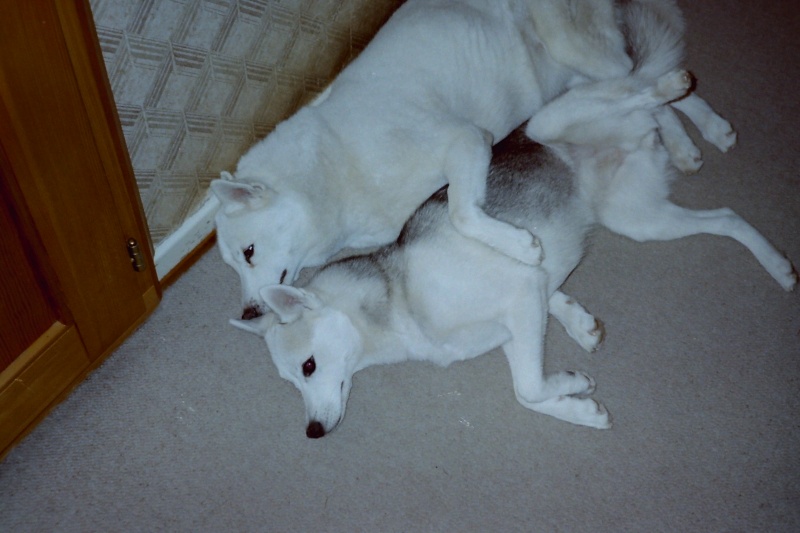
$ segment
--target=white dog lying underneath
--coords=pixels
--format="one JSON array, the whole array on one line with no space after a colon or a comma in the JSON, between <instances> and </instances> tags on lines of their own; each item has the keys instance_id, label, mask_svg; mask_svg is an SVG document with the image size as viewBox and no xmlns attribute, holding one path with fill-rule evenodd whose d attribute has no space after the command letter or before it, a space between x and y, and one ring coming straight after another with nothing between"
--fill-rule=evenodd
<instances>
[{"instance_id":1,"label":"white dog lying underneath","mask_svg":"<svg viewBox=\"0 0 800 533\"><path fill-rule=\"evenodd\" d=\"M210 186L223 205L216 216L217 238L223 260L235 269L241 281L243 318L254 318L265 312L259 289L267 284L294 283L301 268L321 265L343 249L383 245L394 241L408 218L433 192L449 182L449 214L458 231L524 263L537 265L542 254L535 237L527 230L488 217L482 208L492 146L526 121L546 102L586 79L620 78L632 69L613 0L407 0L361 53L318 99L282 123L238 161L235 180L226 172ZM728 123L716 116L700 98L692 95L676 104L718 148L725 150L736 140ZM687 172L699 168L699 154L670 108L659 111L662 127L672 131L670 149L677 165ZM634 0L618 10L629 10L632 5L650 6L681 27L680 12L671 0ZM633 46L651 46L645 31L644 38ZM681 55L678 42L670 53Z\"/></svg>"},{"instance_id":2,"label":"white dog lying underneath","mask_svg":"<svg viewBox=\"0 0 800 533\"><path fill-rule=\"evenodd\" d=\"M354 372L369 366L411 360L423 360L445 365L502 347L510 365L515 395L524 407L573 423L598 428L611 427L607 410L590 397L596 383L583 372L543 373L544 338L548 312L561 322L570 336L589 352L597 347L603 333L592 315L558 289L583 256L586 234L595 223L638 240L663 240L701 233L730 236L745 245L784 289L793 289L797 279L791 264L752 227L730 210L690 211L668 202L669 184L676 172L660 139L654 115L667 103L686 94L692 79L686 71L673 71L652 82L637 76L582 85L545 106L527 125L526 134L548 144L548 148L514 135L499 146L487 184L486 213L537 233L547 254L539 267L523 264L457 232L447 216L446 191L440 191L424 204L407 223L396 243L371 254L345 259L322 268L303 289L282 285L267 286L260 293L274 313L249 321L231 321L241 328L263 335L281 376L298 386L306 405L308 438L322 437L342 422Z\"/></svg>"}]
</instances>

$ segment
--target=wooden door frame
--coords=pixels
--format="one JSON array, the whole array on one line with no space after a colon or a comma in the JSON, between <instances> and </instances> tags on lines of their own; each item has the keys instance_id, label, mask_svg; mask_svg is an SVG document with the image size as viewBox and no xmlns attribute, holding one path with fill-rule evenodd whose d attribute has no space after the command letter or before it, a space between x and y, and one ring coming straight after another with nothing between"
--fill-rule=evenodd
<instances>
[{"instance_id":1,"label":"wooden door frame","mask_svg":"<svg viewBox=\"0 0 800 533\"><path fill-rule=\"evenodd\" d=\"M157 307L162 294L153 259L152 246L127 149L106 72L88 0L35 0L10 4L0 21L0 144L4 176L9 179L14 210L19 216L23 236L27 239L38 276L44 281L58 319L0 375L0 458L117 347ZM146 266L144 272L134 273L124 245L129 237L138 240ZM73 206L67 198L72 188L80 202ZM117 305L121 316L107 311ZM100 239L99 248L92 248L94 238Z\"/></svg>"}]
</instances>

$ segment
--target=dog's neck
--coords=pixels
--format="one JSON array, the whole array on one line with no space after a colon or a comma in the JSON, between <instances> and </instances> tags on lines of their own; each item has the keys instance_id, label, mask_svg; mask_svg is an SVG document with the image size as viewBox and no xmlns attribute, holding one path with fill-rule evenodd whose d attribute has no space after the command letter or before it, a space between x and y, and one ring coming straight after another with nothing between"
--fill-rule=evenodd
<instances>
[{"instance_id":1,"label":"dog's neck","mask_svg":"<svg viewBox=\"0 0 800 533\"><path fill-rule=\"evenodd\" d=\"M330 264L317 273L307 287L318 295L327 304L346 313L362 336L363 350L359 360L355 362L354 372L373 365L398 363L413 358L413 350L409 350L409 339L416 339L418 329L406 312L402 295L395 294L396 289L391 273L385 271L378 253L347 258Z\"/></svg>"}]
</instances>

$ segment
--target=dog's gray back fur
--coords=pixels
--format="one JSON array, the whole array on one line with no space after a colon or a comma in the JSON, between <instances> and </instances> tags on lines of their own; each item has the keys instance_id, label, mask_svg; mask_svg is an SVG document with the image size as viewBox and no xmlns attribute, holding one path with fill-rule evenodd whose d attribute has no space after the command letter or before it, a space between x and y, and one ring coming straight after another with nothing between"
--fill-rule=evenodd
<instances>
[{"instance_id":1,"label":"dog's gray back fur","mask_svg":"<svg viewBox=\"0 0 800 533\"><path fill-rule=\"evenodd\" d=\"M527 138L521 130L517 130L494 148L491 168L487 181L485 210L491 216L510 223L518 227L531 228L547 221L556 213L566 208L572 198L576 185L571 178L572 172L564 162L549 149ZM404 227L396 243L382 252L395 253L398 248L412 245L415 240L424 238L448 221L444 220L447 209L447 187L441 189L417 210Z\"/></svg>"},{"instance_id":2,"label":"dog's gray back fur","mask_svg":"<svg viewBox=\"0 0 800 533\"><path fill-rule=\"evenodd\" d=\"M552 290L560 286L582 257L584 239L594 220L591 210L580 194L580 187L571 169L550 149L528 139L521 130L517 130L494 148L491 171L488 178L485 210L490 215L519 227L527 228L541 239L546 253L542 266L552 278L549 284ZM307 284L308 288L326 296L326 301L362 316L376 326L385 326L390 314L398 311L397 306L405 303L404 293L407 271L404 256L416 245L443 232L450 238L447 246L467 246L473 243L455 233L448 216L446 187L438 191L418 209L405 225L396 242L370 254L351 257L334 262L321 269ZM486 248L489 254L497 253Z\"/></svg>"}]
</instances>

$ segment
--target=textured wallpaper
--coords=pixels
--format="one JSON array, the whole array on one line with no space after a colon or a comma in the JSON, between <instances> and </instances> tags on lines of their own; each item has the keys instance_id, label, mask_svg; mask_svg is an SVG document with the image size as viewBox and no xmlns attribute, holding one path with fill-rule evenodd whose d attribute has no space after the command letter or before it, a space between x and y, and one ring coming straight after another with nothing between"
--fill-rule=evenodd
<instances>
[{"instance_id":1,"label":"textured wallpaper","mask_svg":"<svg viewBox=\"0 0 800 533\"><path fill-rule=\"evenodd\" d=\"M90 0L102 51L154 244L158 243L182 223L206 193L210 181L224 169L233 170L240 155L257 140L265 136L278 123L324 88L340 69L360 51L402 0Z\"/></svg>"}]
</instances>

